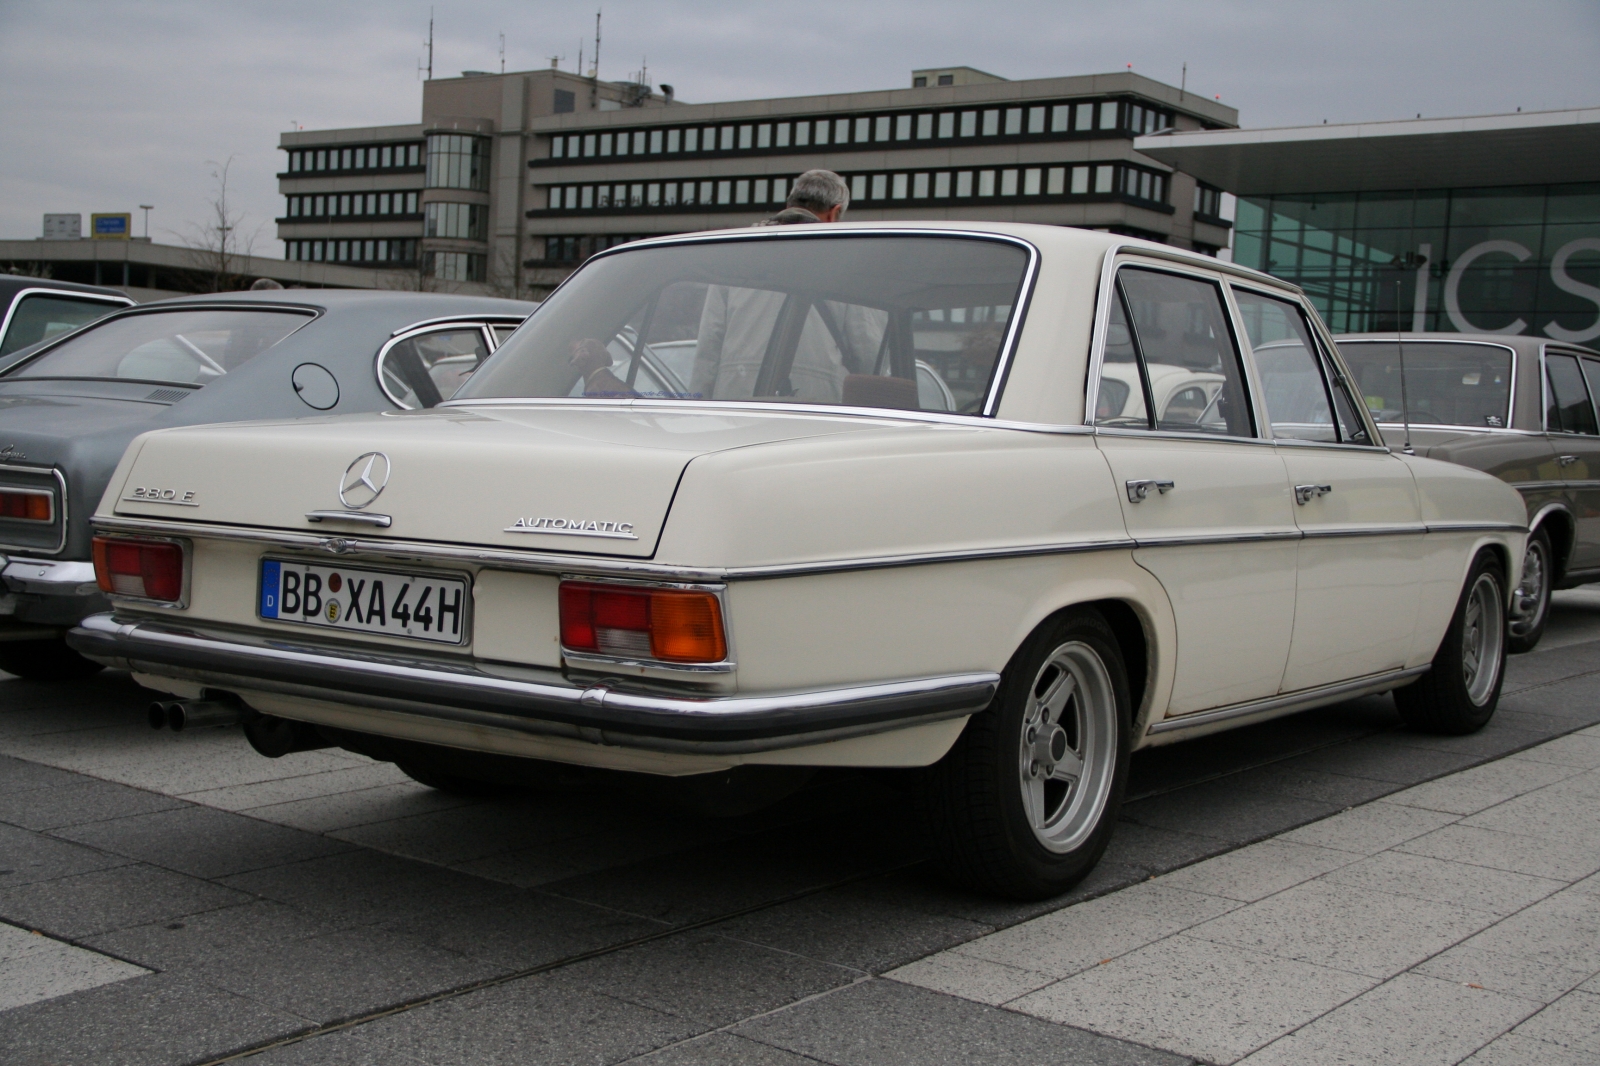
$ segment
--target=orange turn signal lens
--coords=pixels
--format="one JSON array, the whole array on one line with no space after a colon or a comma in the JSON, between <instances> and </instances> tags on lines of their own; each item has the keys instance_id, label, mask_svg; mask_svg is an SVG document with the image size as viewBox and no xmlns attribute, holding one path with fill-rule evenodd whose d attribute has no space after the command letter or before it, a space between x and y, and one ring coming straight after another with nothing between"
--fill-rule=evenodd
<instances>
[{"instance_id":1,"label":"orange turn signal lens","mask_svg":"<svg viewBox=\"0 0 1600 1066\"><path fill-rule=\"evenodd\" d=\"M92 553L98 588L107 593L170 602L182 600L184 548L176 542L96 536L92 542Z\"/></svg>"},{"instance_id":2,"label":"orange turn signal lens","mask_svg":"<svg viewBox=\"0 0 1600 1066\"><path fill-rule=\"evenodd\" d=\"M0 518L31 522L48 523L54 521L54 498L52 493L46 490L0 489Z\"/></svg>"},{"instance_id":3,"label":"orange turn signal lens","mask_svg":"<svg viewBox=\"0 0 1600 1066\"><path fill-rule=\"evenodd\" d=\"M569 650L678 663L716 663L727 659L727 645L719 601L714 593L699 590L655 589L573 582L562 582L559 597L562 645Z\"/></svg>"}]
</instances>

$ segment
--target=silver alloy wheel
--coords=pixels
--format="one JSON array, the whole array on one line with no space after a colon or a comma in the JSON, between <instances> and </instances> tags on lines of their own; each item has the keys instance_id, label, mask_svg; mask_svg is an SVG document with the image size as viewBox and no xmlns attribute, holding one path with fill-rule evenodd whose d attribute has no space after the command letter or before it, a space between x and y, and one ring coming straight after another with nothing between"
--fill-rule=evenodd
<instances>
[{"instance_id":1,"label":"silver alloy wheel","mask_svg":"<svg viewBox=\"0 0 1600 1066\"><path fill-rule=\"evenodd\" d=\"M1466 602L1462 623L1462 664L1464 683L1468 697L1475 706L1482 706L1494 690L1502 664L1504 648L1504 624L1499 585L1492 573L1480 573L1473 585Z\"/></svg>"},{"instance_id":2,"label":"silver alloy wheel","mask_svg":"<svg viewBox=\"0 0 1600 1066\"><path fill-rule=\"evenodd\" d=\"M1511 630L1514 635L1521 635L1534 630L1541 621L1548 602L1546 586L1547 576L1546 558L1542 549L1531 538L1524 555L1522 581L1513 598Z\"/></svg>"},{"instance_id":3,"label":"silver alloy wheel","mask_svg":"<svg viewBox=\"0 0 1600 1066\"><path fill-rule=\"evenodd\" d=\"M1090 645L1076 641L1061 645L1049 656L1034 679L1023 716L1019 748L1019 778L1025 812L1037 840L1053 852L1069 852L1084 844L1098 824L1110 794L1118 744L1116 694L1106 665Z\"/></svg>"}]
</instances>

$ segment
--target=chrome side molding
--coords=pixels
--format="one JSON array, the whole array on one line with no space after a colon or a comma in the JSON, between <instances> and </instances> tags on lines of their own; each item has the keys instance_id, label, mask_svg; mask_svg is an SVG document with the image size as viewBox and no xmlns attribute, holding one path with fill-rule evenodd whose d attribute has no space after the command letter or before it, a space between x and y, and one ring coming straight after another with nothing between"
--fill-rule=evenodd
<instances>
[{"instance_id":1,"label":"chrome side molding","mask_svg":"<svg viewBox=\"0 0 1600 1066\"><path fill-rule=\"evenodd\" d=\"M1268 719L1367 695L1384 692L1400 686L1428 672L1432 664L1390 671L1271 697L1165 719L1148 726L1146 735L1179 734L1245 718Z\"/></svg>"}]
</instances>

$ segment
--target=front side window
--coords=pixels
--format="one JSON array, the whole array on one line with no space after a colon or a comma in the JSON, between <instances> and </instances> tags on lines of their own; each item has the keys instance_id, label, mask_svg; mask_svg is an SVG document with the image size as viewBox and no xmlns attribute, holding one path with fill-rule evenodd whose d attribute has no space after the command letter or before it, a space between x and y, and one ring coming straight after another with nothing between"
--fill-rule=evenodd
<instances>
[{"instance_id":1,"label":"front side window","mask_svg":"<svg viewBox=\"0 0 1600 1066\"><path fill-rule=\"evenodd\" d=\"M822 404L978 413L988 393L1027 270L1028 253L1010 242L937 237L816 237L692 243L644 248L593 260L552 296L461 391L460 398L572 396Z\"/></svg>"},{"instance_id":2,"label":"front side window","mask_svg":"<svg viewBox=\"0 0 1600 1066\"><path fill-rule=\"evenodd\" d=\"M1567 354L1547 353L1546 366L1548 390L1546 423L1548 431L1590 435L1600 433L1596 425L1595 413L1575 356Z\"/></svg>"},{"instance_id":3,"label":"front side window","mask_svg":"<svg viewBox=\"0 0 1600 1066\"><path fill-rule=\"evenodd\" d=\"M22 378L126 379L189 385L207 385L280 341L310 319L305 313L225 309L188 309L131 315L112 320L65 341L11 371L8 376Z\"/></svg>"},{"instance_id":4,"label":"front side window","mask_svg":"<svg viewBox=\"0 0 1600 1066\"><path fill-rule=\"evenodd\" d=\"M0 341L1 356L67 332L127 305L87 299L81 299L40 293L24 296L15 306L4 336Z\"/></svg>"},{"instance_id":5,"label":"front side window","mask_svg":"<svg viewBox=\"0 0 1600 1066\"><path fill-rule=\"evenodd\" d=\"M1510 425L1509 416L1513 352L1504 346L1470 343L1408 342L1384 341L1342 341L1340 351L1363 401L1377 421L1387 423L1438 424L1502 429Z\"/></svg>"},{"instance_id":6,"label":"front side window","mask_svg":"<svg viewBox=\"0 0 1600 1066\"><path fill-rule=\"evenodd\" d=\"M1263 402L1273 438L1333 442L1338 440L1329 393L1317 347L1301 311L1294 303L1244 290L1234 291L1261 385Z\"/></svg>"},{"instance_id":7,"label":"front side window","mask_svg":"<svg viewBox=\"0 0 1600 1066\"><path fill-rule=\"evenodd\" d=\"M1140 268L1123 268L1118 272L1095 411L1097 424L1128 428L1203 433L1243 437L1254 436L1238 352L1224 312L1221 291L1215 282Z\"/></svg>"},{"instance_id":8,"label":"front side window","mask_svg":"<svg viewBox=\"0 0 1600 1066\"><path fill-rule=\"evenodd\" d=\"M436 330L406 338L394 344L383 352L378 365L379 380L384 391L398 406L408 409L432 407L454 395L489 354L482 329L477 326L463 326Z\"/></svg>"}]
</instances>

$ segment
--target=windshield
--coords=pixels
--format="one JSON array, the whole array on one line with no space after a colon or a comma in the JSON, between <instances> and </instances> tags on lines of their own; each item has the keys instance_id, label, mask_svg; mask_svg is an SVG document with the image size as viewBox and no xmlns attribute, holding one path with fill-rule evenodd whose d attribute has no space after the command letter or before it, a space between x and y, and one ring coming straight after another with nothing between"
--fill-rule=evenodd
<instances>
[{"instance_id":1,"label":"windshield","mask_svg":"<svg viewBox=\"0 0 1600 1066\"><path fill-rule=\"evenodd\" d=\"M228 373L284 338L310 318L305 312L220 309L185 309L132 315L112 320L77 335L6 375L15 378L65 378L126 379L201 386Z\"/></svg>"},{"instance_id":2,"label":"windshield","mask_svg":"<svg viewBox=\"0 0 1600 1066\"><path fill-rule=\"evenodd\" d=\"M1403 401L1399 344L1393 341L1340 342L1339 348L1369 409L1378 421L1397 423L1408 417L1410 423L1499 428L1508 427L1512 355L1508 348L1487 344L1406 342L1404 346L1404 406Z\"/></svg>"},{"instance_id":3,"label":"windshield","mask_svg":"<svg viewBox=\"0 0 1600 1066\"><path fill-rule=\"evenodd\" d=\"M632 250L595 259L549 299L462 387L456 398L586 397L810 403L977 413L988 390L1027 269L1028 252L1010 242L937 236L818 236L703 242Z\"/></svg>"}]
</instances>

